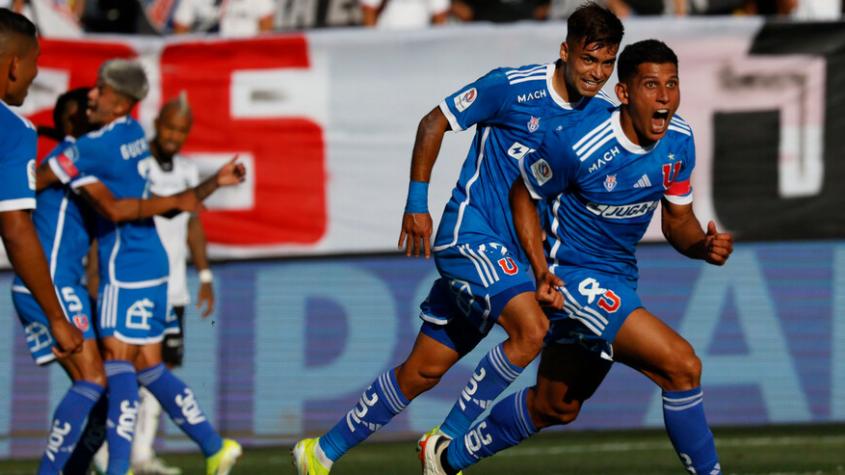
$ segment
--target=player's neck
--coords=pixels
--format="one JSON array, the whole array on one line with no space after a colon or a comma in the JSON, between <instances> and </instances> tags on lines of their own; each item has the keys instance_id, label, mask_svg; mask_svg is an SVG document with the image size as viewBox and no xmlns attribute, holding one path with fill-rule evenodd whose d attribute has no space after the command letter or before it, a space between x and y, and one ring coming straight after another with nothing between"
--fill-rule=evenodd
<instances>
[{"instance_id":1,"label":"player's neck","mask_svg":"<svg viewBox=\"0 0 845 475\"><path fill-rule=\"evenodd\" d=\"M639 134L634 126L633 121L630 115L626 113L624 106L620 112L620 117L619 117L621 128L625 136L634 144L643 148L648 148L656 142L643 137Z\"/></svg>"},{"instance_id":2,"label":"player's neck","mask_svg":"<svg viewBox=\"0 0 845 475\"><path fill-rule=\"evenodd\" d=\"M571 90L566 80L566 63L561 60L557 60L555 64L555 69L552 82L552 85L555 91L562 100L570 104L580 99L580 95L575 91Z\"/></svg>"}]
</instances>

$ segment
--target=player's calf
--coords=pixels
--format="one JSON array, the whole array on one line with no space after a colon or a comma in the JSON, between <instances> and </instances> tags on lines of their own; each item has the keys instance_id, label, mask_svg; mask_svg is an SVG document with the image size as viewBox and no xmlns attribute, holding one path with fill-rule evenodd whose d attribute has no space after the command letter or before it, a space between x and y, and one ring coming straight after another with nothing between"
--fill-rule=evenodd
<instances>
[{"instance_id":1,"label":"player's calf","mask_svg":"<svg viewBox=\"0 0 845 475\"><path fill-rule=\"evenodd\" d=\"M569 424L576 420L580 412L583 402L579 400L545 397L534 392L534 397L530 397L528 401L528 411L536 425L538 429L556 425L564 425Z\"/></svg>"}]
</instances>

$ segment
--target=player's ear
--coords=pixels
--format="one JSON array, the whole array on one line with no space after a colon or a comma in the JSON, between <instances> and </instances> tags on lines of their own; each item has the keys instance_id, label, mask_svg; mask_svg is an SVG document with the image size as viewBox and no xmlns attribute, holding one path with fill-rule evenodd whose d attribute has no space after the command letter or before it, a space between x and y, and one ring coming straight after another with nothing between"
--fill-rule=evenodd
<instances>
[{"instance_id":1,"label":"player's ear","mask_svg":"<svg viewBox=\"0 0 845 475\"><path fill-rule=\"evenodd\" d=\"M565 41L561 43L560 50L560 59L564 62L566 62L568 58L569 53L568 49L568 45L566 41Z\"/></svg>"},{"instance_id":2,"label":"player's ear","mask_svg":"<svg viewBox=\"0 0 845 475\"><path fill-rule=\"evenodd\" d=\"M18 73L19 64L20 60L18 56L14 55L10 55L8 59L8 80L11 82L17 81Z\"/></svg>"},{"instance_id":3,"label":"player's ear","mask_svg":"<svg viewBox=\"0 0 845 475\"><path fill-rule=\"evenodd\" d=\"M627 105L629 101L628 96L628 89L626 84L620 82L616 84L615 89L616 95L622 105Z\"/></svg>"}]
</instances>

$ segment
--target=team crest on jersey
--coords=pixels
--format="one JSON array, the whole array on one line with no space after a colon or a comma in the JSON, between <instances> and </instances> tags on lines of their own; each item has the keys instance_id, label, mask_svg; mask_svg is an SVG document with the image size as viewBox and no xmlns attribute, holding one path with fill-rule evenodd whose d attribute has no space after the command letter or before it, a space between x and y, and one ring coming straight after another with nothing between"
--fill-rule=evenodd
<instances>
[{"instance_id":1,"label":"team crest on jersey","mask_svg":"<svg viewBox=\"0 0 845 475\"><path fill-rule=\"evenodd\" d=\"M89 326L89 320L86 314L78 314L73 317L73 323L80 331L84 332L88 330Z\"/></svg>"},{"instance_id":2,"label":"team crest on jersey","mask_svg":"<svg viewBox=\"0 0 845 475\"><path fill-rule=\"evenodd\" d=\"M617 184L616 174L608 174L604 182L604 188L609 192L616 188Z\"/></svg>"},{"instance_id":3,"label":"team crest on jersey","mask_svg":"<svg viewBox=\"0 0 845 475\"><path fill-rule=\"evenodd\" d=\"M527 125L528 131L532 133L539 129L540 122L540 118L532 116L528 122Z\"/></svg>"},{"instance_id":4,"label":"team crest on jersey","mask_svg":"<svg viewBox=\"0 0 845 475\"><path fill-rule=\"evenodd\" d=\"M547 182L552 178L553 174L552 169L548 163L544 159L540 159L531 166L532 173L537 181L538 185L541 186Z\"/></svg>"},{"instance_id":5,"label":"team crest on jersey","mask_svg":"<svg viewBox=\"0 0 845 475\"><path fill-rule=\"evenodd\" d=\"M474 87L454 98L454 104L456 108L459 112L463 112L473 104L477 97L477 91Z\"/></svg>"}]
</instances>

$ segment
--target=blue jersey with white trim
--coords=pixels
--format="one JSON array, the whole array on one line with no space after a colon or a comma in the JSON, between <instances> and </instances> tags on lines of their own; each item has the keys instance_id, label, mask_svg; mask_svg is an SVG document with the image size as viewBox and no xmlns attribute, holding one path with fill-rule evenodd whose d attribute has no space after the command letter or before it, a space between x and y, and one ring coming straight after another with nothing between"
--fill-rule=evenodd
<instances>
[{"instance_id":1,"label":"blue jersey with white trim","mask_svg":"<svg viewBox=\"0 0 845 475\"><path fill-rule=\"evenodd\" d=\"M498 68L446 98L439 106L454 130L463 130L473 125L477 126L473 141L461 170L460 177L445 208L434 243L435 252L453 246L464 240L464 236L476 234L495 236L520 258L525 260L513 227L508 195L511 186L519 174L518 161L540 143L547 123L552 117L578 115L597 107L601 108L611 104L610 99L602 92L595 99L585 98L574 104L567 103L555 92L552 83L555 72L555 63L530 65L517 68Z\"/></svg>"},{"instance_id":2,"label":"blue jersey with white trim","mask_svg":"<svg viewBox=\"0 0 845 475\"><path fill-rule=\"evenodd\" d=\"M83 262L91 243L91 234L93 230L93 217L90 208L82 202L82 198L65 186L59 184L42 189L36 196L37 206L32 217L41 245L48 260L51 276L57 287L81 284L85 271ZM68 137L54 148L47 156L47 160L58 156L68 147L73 146L75 139ZM23 282L15 275L14 288L23 288Z\"/></svg>"},{"instance_id":3,"label":"blue jersey with white trim","mask_svg":"<svg viewBox=\"0 0 845 475\"><path fill-rule=\"evenodd\" d=\"M695 165L694 142L690 126L679 116L674 116L664 137L646 149L633 143L622 133L619 108L607 108L601 112L579 117L578 121L567 120L551 121L541 146L522 160L520 166L523 178L533 197L547 202L546 231L546 251L552 270L561 274L573 269L588 269L615 274L634 283L639 278L634 248L642 238L662 198L679 205L692 203L691 173Z\"/></svg>"},{"instance_id":4,"label":"blue jersey with white trim","mask_svg":"<svg viewBox=\"0 0 845 475\"><path fill-rule=\"evenodd\" d=\"M0 212L35 208L35 167L37 136L34 126L26 119L16 113L4 102L0 100L0 160Z\"/></svg>"},{"instance_id":5,"label":"blue jersey with white trim","mask_svg":"<svg viewBox=\"0 0 845 475\"><path fill-rule=\"evenodd\" d=\"M144 132L139 123L130 117L122 117L100 129L81 137L73 147L69 147L48 162L51 168L59 179L77 189L97 181L103 182L117 199L142 199L148 197L148 175L151 158ZM98 215L96 219L96 236L98 241L99 263L99 273L102 284L109 284L119 287L148 287L166 282L168 274L168 261L152 218L116 223Z\"/></svg>"}]
</instances>

